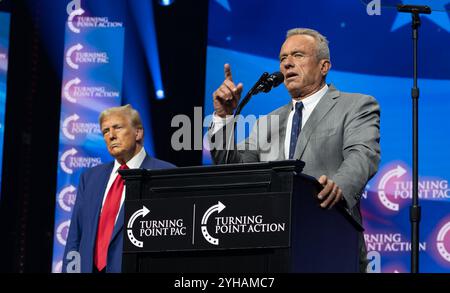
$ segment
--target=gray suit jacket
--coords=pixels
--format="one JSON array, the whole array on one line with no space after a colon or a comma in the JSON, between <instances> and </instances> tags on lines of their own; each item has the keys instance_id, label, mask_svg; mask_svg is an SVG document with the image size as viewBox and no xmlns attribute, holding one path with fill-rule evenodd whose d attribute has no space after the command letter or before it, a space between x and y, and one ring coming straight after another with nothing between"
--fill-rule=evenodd
<instances>
[{"instance_id":1,"label":"gray suit jacket","mask_svg":"<svg viewBox=\"0 0 450 293\"><path fill-rule=\"evenodd\" d=\"M334 181L341 188L349 210L357 221L361 223L361 216L359 208L359 201L365 186L370 178L376 173L380 157L379 135L380 111L378 103L373 97L361 94L339 92L334 86L330 85L327 92L318 103L301 131L297 143L294 158L306 162L302 172L318 179L322 175L326 175ZM251 133L247 139L230 152L229 162L238 163L285 160L284 145L288 115L292 106L292 102L282 107L257 120ZM211 147L211 153L215 164L225 163L225 154L224 147L226 135L224 130L209 138L215 143Z\"/></svg>"}]
</instances>

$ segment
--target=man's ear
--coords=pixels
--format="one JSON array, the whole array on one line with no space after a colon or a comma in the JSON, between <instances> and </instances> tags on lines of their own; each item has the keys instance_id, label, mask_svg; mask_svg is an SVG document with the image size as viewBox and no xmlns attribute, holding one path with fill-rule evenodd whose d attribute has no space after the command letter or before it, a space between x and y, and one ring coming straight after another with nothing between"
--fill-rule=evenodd
<instances>
[{"instance_id":1,"label":"man's ear","mask_svg":"<svg viewBox=\"0 0 450 293\"><path fill-rule=\"evenodd\" d=\"M142 127L138 127L137 129L136 127L136 141L138 141L142 142L143 138L143 129Z\"/></svg>"},{"instance_id":2,"label":"man's ear","mask_svg":"<svg viewBox=\"0 0 450 293\"><path fill-rule=\"evenodd\" d=\"M331 67L331 63L330 60L326 59L323 59L320 61L321 65L321 72L323 76L326 76L328 73Z\"/></svg>"}]
</instances>

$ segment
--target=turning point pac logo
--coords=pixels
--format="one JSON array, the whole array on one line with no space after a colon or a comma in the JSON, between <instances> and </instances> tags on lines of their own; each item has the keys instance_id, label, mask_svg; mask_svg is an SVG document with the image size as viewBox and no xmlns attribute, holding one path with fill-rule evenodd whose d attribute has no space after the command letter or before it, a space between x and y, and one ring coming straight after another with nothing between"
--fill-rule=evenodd
<instances>
[{"instance_id":1,"label":"turning point pac logo","mask_svg":"<svg viewBox=\"0 0 450 293\"><path fill-rule=\"evenodd\" d=\"M135 212L130 218L127 225L127 235L131 243L135 246L141 248L143 247L143 241L141 241L137 240L133 234L132 228L135 221L138 217L142 216L143 219L150 211L149 209L144 206L143 207L143 208Z\"/></svg>"},{"instance_id":2,"label":"turning point pac logo","mask_svg":"<svg viewBox=\"0 0 450 293\"><path fill-rule=\"evenodd\" d=\"M142 208L134 212L129 219L127 225L127 234L128 238L133 245L139 248L143 248L145 243L143 241L136 239L135 233L141 239L145 240L149 238L155 239L158 238L174 237L179 236L186 236L187 229L182 218L174 218L172 219L158 218L158 212L152 214L152 218L144 219L151 211L146 206L142 206ZM137 219L138 224L138 228L133 228L133 227Z\"/></svg>"},{"instance_id":3,"label":"turning point pac logo","mask_svg":"<svg viewBox=\"0 0 450 293\"><path fill-rule=\"evenodd\" d=\"M66 61L70 68L71 67L73 69L79 69L79 65L72 60L72 55L74 52L82 50L83 48L82 44L79 43L69 48L66 53Z\"/></svg>"},{"instance_id":4,"label":"turning point pac logo","mask_svg":"<svg viewBox=\"0 0 450 293\"><path fill-rule=\"evenodd\" d=\"M77 135L84 135L84 136L92 134L101 135L100 125L96 122L87 122L79 121L80 116L75 113L74 114L66 117L62 122L62 127L61 129L64 136L69 140L75 140Z\"/></svg>"},{"instance_id":5,"label":"turning point pac logo","mask_svg":"<svg viewBox=\"0 0 450 293\"><path fill-rule=\"evenodd\" d=\"M95 50L93 51L82 51L84 47L81 43L77 43L67 49L66 56L66 62L69 67L73 69L78 70L81 64L105 64L109 63L109 57L107 52Z\"/></svg>"},{"instance_id":6,"label":"turning point pac logo","mask_svg":"<svg viewBox=\"0 0 450 293\"><path fill-rule=\"evenodd\" d=\"M60 159L60 166L62 170L67 174L73 174L74 170L76 169L89 168L94 167L102 163L100 157L89 157L81 155L76 155L80 152L78 150L72 147L72 148L65 151L61 154Z\"/></svg>"},{"instance_id":7,"label":"turning point pac logo","mask_svg":"<svg viewBox=\"0 0 450 293\"><path fill-rule=\"evenodd\" d=\"M399 209L399 204L392 201L388 198L387 193L387 186L388 182L392 182L393 180L391 179L398 179L408 172L398 164L395 168L388 171L382 176L378 185L378 195L381 202L387 209L394 211L398 211Z\"/></svg>"},{"instance_id":8,"label":"turning point pac logo","mask_svg":"<svg viewBox=\"0 0 450 293\"><path fill-rule=\"evenodd\" d=\"M409 167L406 167L403 162L398 162L396 163L392 163L379 172L378 178L380 178L378 182L378 197L383 207L388 210L398 212L403 204L410 203L412 196L412 183L411 176L408 171ZM450 191L447 180L437 178L426 178L421 176L418 186L419 198L429 200L450 200Z\"/></svg>"}]
</instances>

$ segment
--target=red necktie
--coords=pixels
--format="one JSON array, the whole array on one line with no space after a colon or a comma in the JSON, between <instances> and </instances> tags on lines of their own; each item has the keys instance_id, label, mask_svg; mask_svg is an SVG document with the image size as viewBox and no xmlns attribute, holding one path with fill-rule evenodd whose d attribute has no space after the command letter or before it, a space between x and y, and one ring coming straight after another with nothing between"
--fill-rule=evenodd
<instances>
[{"instance_id":1,"label":"red necktie","mask_svg":"<svg viewBox=\"0 0 450 293\"><path fill-rule=\"evenodd\" d=\"M119 210L121 199L124 187L124 181L119 173L108 191L107 196L102 209L99 221L96 240L95 249L94 261L96 266L99 271L103 270L106 266L108 249L114 227L117 214ZM120 166L119 170L129 169L127 165L125 164Z\"/></svg>"}]
</instances>

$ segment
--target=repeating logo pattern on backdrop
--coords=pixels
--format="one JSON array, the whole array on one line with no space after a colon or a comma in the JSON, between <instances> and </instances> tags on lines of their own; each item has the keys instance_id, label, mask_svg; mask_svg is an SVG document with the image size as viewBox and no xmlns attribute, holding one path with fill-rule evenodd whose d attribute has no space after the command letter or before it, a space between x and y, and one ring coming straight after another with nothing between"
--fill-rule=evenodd
<instances>
[{"instance_id":1,"label":"repeating logo pattern on backdrop","mask_svg":"<svg viewBox=\"0 0 450 293\"><path fill-rule=\"evenodd\" d=\"M55 210L55 234L53 254L53 272L60 272L63 254L69 228L71 215L76 199L76 188L80 174L85 170L96 166L111 159L104 146L103 140L97 118L102 110L107 108L120 105L121 100L124 36L124 30L122 22L111 21L106 17L91 16L87 10L81 6L81 0L68 1L63 76L61 95L62 104L61 109L59 158L58 166L57 191L56 199L58 204Z\"/></svg>"}]
</instances>

